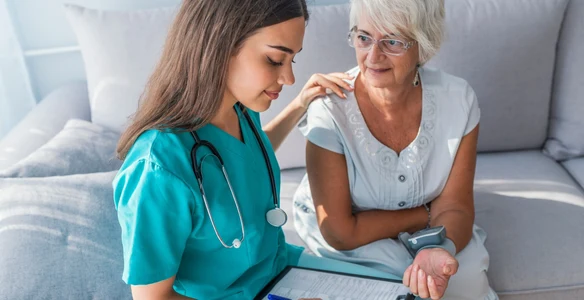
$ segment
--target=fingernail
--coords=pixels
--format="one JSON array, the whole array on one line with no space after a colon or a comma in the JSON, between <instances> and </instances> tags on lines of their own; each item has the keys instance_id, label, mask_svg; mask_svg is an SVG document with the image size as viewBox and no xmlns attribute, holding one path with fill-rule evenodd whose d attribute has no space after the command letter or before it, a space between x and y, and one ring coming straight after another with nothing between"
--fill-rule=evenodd
<instances>
[{"instance_id":1,"label":"fingernail","mask_svg":"<svg viewBox=\"0 0 584 300\"><path fill-rule=\"evenodd\" d=\"M418 270L418 276L419 278L423 278L423 274L424 275L422 270L420 270L422 269Z\"/></svg>"},{"instance_id":2,"label":"fingernail","mask_svg":"<svg viewBox=\"0 0 584 300\"><path fill-rule=\"evenodd\" d=\"M418 270L418 265L414 265L413 269L416 273Z\"/></svg>"},{"instance_id":3,"label":"fingernail","mask_svg":"<svg viewBox=\"0 0 584 300\"><path fill-rule=\"evenodd\" d=\"M347 98L346 94L344 93L343 92L343 97L346 98Z\"/></svg>"},{"instance_id":4,"label":"fingernail","mask_svg":"<svg viewBox=\"0 0 584 300\"><path fill-rule=\"evenodd\" d=\"M446 274L450 274L451 270L452 269L448 266L445 267L445 272Z\"/></svg>"}]
</instances>

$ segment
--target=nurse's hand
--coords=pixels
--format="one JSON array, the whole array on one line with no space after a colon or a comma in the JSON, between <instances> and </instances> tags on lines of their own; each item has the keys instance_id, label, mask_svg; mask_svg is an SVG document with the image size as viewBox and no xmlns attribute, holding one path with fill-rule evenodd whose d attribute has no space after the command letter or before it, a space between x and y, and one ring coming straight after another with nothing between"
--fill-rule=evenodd
<instances>
[{"instance_id":1,"label":"nurse's hand","mask_svg":"<svg viewBox=\"0 0 584 300\"><path fill-rule=\"evenodd\" d=\"M317 74L312 75L299 94L294 101L298 101L298 105L305 109L307 109L312 100L320 96L324 96L328 93L334 93L343 99L347 98L343 90L349 91L353 91L353 87L348 83L343 80L352 80L354 77L344 73L337 73L321 74L317 73Z\"/></svg>"},{"instance_id":2,"label":"nurse's hand","mask_svg":"<svg viewBox=\"0 0 584 300\"><path fill-rule=\"evenodd\" d=\"M404 273L403 282L405 286L409 287L412 293L423 298L430 298L434 300L442 298L447 287L450 277L456 273L459 265L457 260L446 250L439 248L431 248L420 251L416 256L412 264L408 267Z\"/></svg>"}]
</instances>

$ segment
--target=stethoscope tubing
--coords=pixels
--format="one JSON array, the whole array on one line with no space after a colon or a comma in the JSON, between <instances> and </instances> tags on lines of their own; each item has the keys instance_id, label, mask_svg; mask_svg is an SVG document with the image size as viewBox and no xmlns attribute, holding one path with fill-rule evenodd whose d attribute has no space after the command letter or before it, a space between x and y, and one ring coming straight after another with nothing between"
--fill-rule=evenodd
<instances>
[{"instance_id":1,"label":"stethoscope tubing","mask_svg":"<svg viewBox=\"0 0 584 300\"><path fill-rule=\"evenodd\" d=\"M239 204L228 175L224 165L224 161L218 151L210 142L201 139L195 131L190 131L191 134L195 141L195 143L191 150L192 167L196 177L206 210L211 222L212 227L216 235L223 247L228 248L238 248L245 239L245 227ZM197 151L200 147L207 147L211 152L211 154L206 154L201 160L201 166L206 158L210 156L216 158L220 164L223 176L227 183L238 213L242 234L241 239L235 239L231 245L227 245L218 232L211 210L209 206L203 184L203 175L202 170L197 163L196 155ZM273 171L269 156L261 137L250 116L245 110L245 107L240 103L237 104L244 115L253 132L255 137L259 144L267 167L271 185L274 208L270 210L266 216L268 223L273 226L280 227L286 222L286 214L279 206L275 180ZM284 219L283 224L272 224L278 222L274 222L267 216L274 211L278 215Z\"/></svg>"},{"instance_id":2,"label":"stethoscope tubing","mask_svg":"<svg viewBox=\"0 0 584 300\"><path fill-rule=\"evenodd\" d=\"M214 231L216 235L223 247L228 248L232 248L234 247L233 243L231 246L227 245L218 232L214 219L205 194L202 182L202 177L201 179L197 178L197 179L205 207L208 214ZM227 183L238 213L242 233L242 237L238 240L242 243L245 239L245 228L240 208L236 197L233 190L232 185L227 174L225 167L221 164L221 168L224 178ZM210 155L205 155L201 160L202 162Z\"/></svg>"}]
</instances>

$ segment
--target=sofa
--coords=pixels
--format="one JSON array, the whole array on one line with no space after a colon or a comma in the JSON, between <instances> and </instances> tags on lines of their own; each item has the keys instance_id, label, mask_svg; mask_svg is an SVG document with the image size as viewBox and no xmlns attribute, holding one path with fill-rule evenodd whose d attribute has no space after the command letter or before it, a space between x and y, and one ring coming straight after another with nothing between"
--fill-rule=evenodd
<instances>
[{"instance_id":1,"label":"sofa","mask_svg":"<svg viewBox=\"0 0 584 300\"><path fill-rule=\"evenodd\" d=\"M427 65L466 79L476 92L481 110L481 122L475 183L476 223L488 233L486 246L490 254L489 280L501 300L584 299L584 141L584 39L584 0L447 0L447 35L441 50ZM139 96L160 52L167 28L177 7L132 11L100 11L67 5L68 20L78 36L88 81L63 86L44 98L0 143L0 299L131 299L129 288L121 281L122 261L120 231L112 201L111 181L120 165L114 157L116 139L137 105ZM296 95L311 74L347 70L356 65L353 49L347 45L349 5L311 6L311 19L307 26L303 50L297 57L295 66L296 84L285 88L280 97L261 118L265 124ZM288 214L292 215L292 197L305 172L304 137L295 129L276 153L282 169L281 203ZM303 245L290 219L284 228L288 243Z\"/></svg>"}]
</instances>

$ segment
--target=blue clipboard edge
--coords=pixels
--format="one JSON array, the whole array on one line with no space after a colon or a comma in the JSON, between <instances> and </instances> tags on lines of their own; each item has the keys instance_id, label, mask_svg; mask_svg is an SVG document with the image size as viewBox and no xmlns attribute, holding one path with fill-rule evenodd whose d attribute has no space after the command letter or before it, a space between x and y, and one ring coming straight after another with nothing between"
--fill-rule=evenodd
<instances>
[{"instance_id":1,"label":"blue clipboard edge","mask_svg":"<svg viewBox=\"0 0 584 300\"><path fill-rule=\"evenodd\" d=\"M381 281L397 283L404 283L400 280L396 280L376 277L339 272L324 270L314 268L310 268L293 266L288 266L283 270L263 288L260 292L253 300L261 300L265 298L271 290L290 270L295 269L299 269L308 270L327 273L361 278Z\"/></svg>"}]
</instances>

